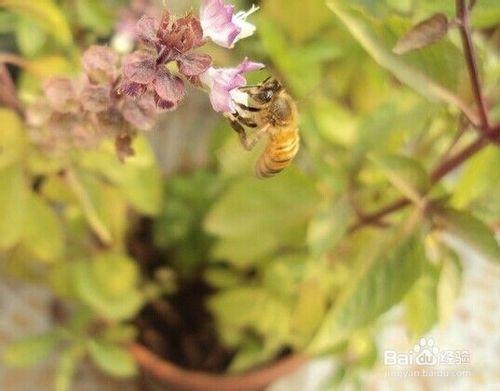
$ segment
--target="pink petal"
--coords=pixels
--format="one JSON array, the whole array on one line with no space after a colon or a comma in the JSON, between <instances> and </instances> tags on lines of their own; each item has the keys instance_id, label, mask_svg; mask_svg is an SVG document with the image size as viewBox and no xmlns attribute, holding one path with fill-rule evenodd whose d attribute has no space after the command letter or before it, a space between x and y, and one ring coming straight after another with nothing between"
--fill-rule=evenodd
<instances>
[{"instance_id":1,"label":"pink petal","mask_svg":"<svg viewBox=\"0 0 500 391\"><path fill-rule=\"evenodd\" d=\"M136 97L141 95L145 93L147 89L147 85L125 80L121 82L119 87L118 90L119 92L132 97Z\"/></svg>"},{"instance_id":2,"label":"pink petal","mask_svg":"<svg viewBox=\"0 0 500 391\"><path fill-rule=\"evenodd\" d=\"M177 103L179 101L184 97L185 93L184 83L179 77L175 76L166 69L161 69L157 74L154 80L153 84L155 91L162 100L169 102Z\"/></svg>"},{"instance_id":3,"label":"pink petal","mask_svg":"<svg viewBox=\"0 0 500 391\"><path fill-rule=\"evenodd\" d=\"M246 85L246 80L244 76L244 73L264 68L264 64L252 62L245 58L237 67L231 68L220 68L218 69L211 67L205 72L200 75L200 79L210 90L209 94L211 103L215 111L220 112L235 112L234 104L231 97L231 92Z\"/></svg>"},{"instance_id":4,"label":"pink petal","mask_svg":"<svg viewBox=\"0 0 500 391\"><path fill-rule=\"evenodd\" d=\"M156 73L156 65L154 57L149 52L143 51L137 51L127 56L124 63L123 68L123 73L127 79L133 82L141 84L148 84L153 81Z\"/></svg>"},{"instance_id":5,"label":"pink petal","mask_svg":"<svg viewBox=\"0 0 500 391\"><path fill-rule=\"evenodd\" d=\"M154 96L155 102L158 108L166 111L170 111L175 110L175 109L177 106L177 102L170 101L162 99L161 97L156 94Z\"/></svg>"},{"instance_id":6,"label":"pink petal","mask_svg":"<svg viewBox=\"0 0 500 391\"><path fill-rule=\"evenodd\" d=\"M116 66L119 57L109 47L93 45L83 53L83 66L90 79L96 82L112 81L116 76L117 71Z\"/></svg>"},{"instance_id":7,"label":"pink petal","mask_svg":"<svg viewBox=\"0 0 500 391\"><path fill-rule=\"evenodd\" d=\"M200 10L200 20L204 36L208 37L217 44L227 48L231 48L235 39L240 32L240 28L231 22L234 14L234 5L225 5L223 0L204 0Z\"/></svg>"},{"instance_id":8,"label":"pink petal","mask_svg":"<svg viewBox=\"0 0 500 391\"><path fill-rule=\"evenodd\" d=\"M153 45L156 41L156 37L158 29L159 29L160 23L157 18L151 17L153 16L143 15L136 24L135 29L136 37L144 43L149 45Z\"/></svg>"},{"instance_id":9,"label":"pink petal","mask_svg":"<svg viewBox=\"0 0 500 391\"><path fill-rule=\"evenodd\" d=\"M209 55L200 53L188 53L180 58L178 61L180 71L183 75L188 76L196 76L204 72L209 68L212 63L212 59Z\"/></svg>"},{"instance_id":10,"label":"pink petal","mask_svg":"<svg viewBox=\"0 0 500 391\"><path fill-rule=\"evenodd\" d=\"M264 68L266 66L262 63L254 62L250 61L246 56L245 59L238 65L237 69L239 73L244 73L259 70Z\"/></svg>"},{"instance_id":11,"label":"pink petal","mask_svg":"<svg viewBox=\"0 0 500 391\"><path fill-rule=\"evenodd\" d=\"M88 84L84 88L81 94L80 99L83 106L85 110L92 112L99 112L103 111L107 109L110 103L110 95L111 89L109 85L97 85Z\"/></svg>"},{"instance_id":12,"label":"pink petal","mask_svg":"<svg viewBox=\"0 0 500 391\"><path fill-rule=\"evenodd\" d=\"M155 102L152 94L148 93L137 99L125 98L121 110L123 117L136 128L140 130L148 130L152 128L156 122L157 112Z\"/></svg>"},{"instance_id":13,"label":"pink petal","mask_svg":"<svg viewBox=\"0 0 500 391\"><path fill-rule=\"evenodd\" d=\"M75 111L78 105L76 92L73 83L70 79L59 77L53 77L46 81L43 87L45 95L50 106L54 110L62 113Z\"/></svg>"}]
</instances>

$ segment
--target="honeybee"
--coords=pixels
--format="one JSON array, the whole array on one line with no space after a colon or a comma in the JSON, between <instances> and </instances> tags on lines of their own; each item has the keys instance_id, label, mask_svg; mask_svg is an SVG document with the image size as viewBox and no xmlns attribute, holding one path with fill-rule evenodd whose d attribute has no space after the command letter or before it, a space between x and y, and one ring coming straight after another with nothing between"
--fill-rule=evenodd
<instances>
[{"instance_id":1,"label":"honeybee","mask_svg":"<svg viewBox=\"0 0 500 391\"><path fill-rule=\"evenodd\" d=\"M288 166L296 155L299 149L298 111L295 102L275 78L268 78L258 85L242 87L240 91L248 96L247 104L236 102L237 112L228 116L232 127L238 133L242 146L247 150L252 150L261 138L268 135L268 144L256 164L255 171L258 178L266 178L274 176ZM244 127L254 128L258 129L251 136L247 135Z\"/></svg>"}]
</instances>

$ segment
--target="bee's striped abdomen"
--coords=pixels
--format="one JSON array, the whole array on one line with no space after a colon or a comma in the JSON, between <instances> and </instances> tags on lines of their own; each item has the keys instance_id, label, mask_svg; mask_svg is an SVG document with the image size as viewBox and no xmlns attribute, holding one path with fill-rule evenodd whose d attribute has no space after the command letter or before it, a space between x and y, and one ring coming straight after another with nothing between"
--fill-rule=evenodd
<instances>
[{"instance_id":1,"label":"bee's striped abdomen","mask_svg":"<svg viewBox=\"0 0 500 391\"><path fill-rule=\"evenodd\" d=\"M294 130L270 139L268 145L256 164L256 175L260 178L266 178L274 176L288 166L296 155L299 149L300 144L299 143L300 140L298 130Z\"/></svg>"}]
</instances>

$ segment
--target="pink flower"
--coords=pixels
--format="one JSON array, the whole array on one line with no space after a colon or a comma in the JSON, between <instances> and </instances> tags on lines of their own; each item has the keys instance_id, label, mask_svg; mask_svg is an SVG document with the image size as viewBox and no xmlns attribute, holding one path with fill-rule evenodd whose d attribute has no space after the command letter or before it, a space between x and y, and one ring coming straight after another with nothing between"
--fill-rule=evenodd
<instances>
[{"instance_id":1,"label":"pink flower","mask_svg":"<svg viewBox=\"0 0 500 391\"><path fill-rule=\"evenodd\" d=\"M227 113L236 111L234 100L239 100L241 92L238 89L246 85L246 79L242 74L264 68L264 64L249 61L246 57L241 64L234 68L217 68L211 67L199 76L201 82L205 84L210 90L209 95L212 106L216 112Z\"/></svg>"},{"instance_id":2,"label":"pink flower","mask_svg":"<svg viewBox=\"0 0 500 391\"><path fill-rule=\"evenodd\" d=\"M203 31L203 36L210 39L215 43L226 48L233 48L236 42L244 38L251 36L255 31L255 26L245 20L247 17L259 9L255 5L247 12L241 11L234 14L234 5L225 5L223 0L204 0L200 10L200 21Z\"/></svg>"},{"instance_id":3,"label":"pink flower","mask_svg":"<svg viewBox=\"0 0 500 391\"><path fill-rule=\"evenodd\" d=\"M195 81L198 76L207 70L212 63L212 58L207 54L193 51L204 44L202 30L199 20L190 13L181 18L177 18L165 10L160 19L149 16L143 16L136 24L137 38L147 47L129 54L125 59L123 66L123 79L120 85L120 90L127 95L134 97L140 96L149 91L153 92L157 107L166 110L174 110L185 95L184 81L178 76L169 71L166 65L172 62L176 62L181 75L190 81Z\"/></svg>"}]
</instances>

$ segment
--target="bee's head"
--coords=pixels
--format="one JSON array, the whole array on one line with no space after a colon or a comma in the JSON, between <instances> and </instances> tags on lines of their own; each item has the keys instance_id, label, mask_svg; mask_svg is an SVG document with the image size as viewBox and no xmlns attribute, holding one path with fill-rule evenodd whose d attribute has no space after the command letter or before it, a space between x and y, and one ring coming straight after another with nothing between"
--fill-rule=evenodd
<instances>
[{"instance_id":1,"label":"bee's head","mask_svg":"<svg viewBox=\"0 0 500 391\"><path fill-rule=\"evenodd\" d=\"M273 97L283 89L281 83L277 80L273 78L269 77L261 83L258 89L258 93L253 97L260 103L266 103L270 102Z\"/></svg>"}]
</instances>

